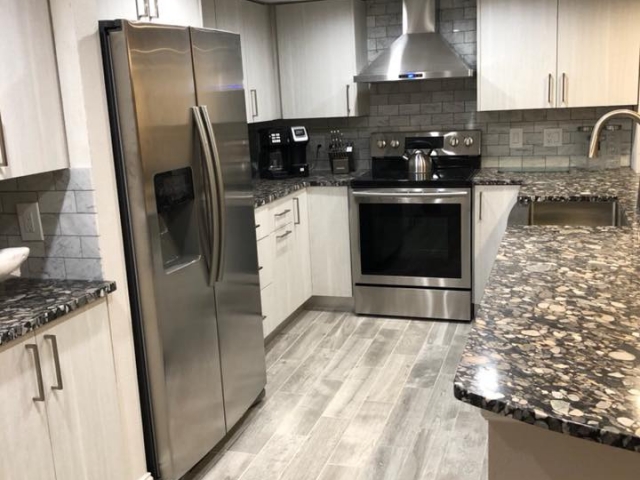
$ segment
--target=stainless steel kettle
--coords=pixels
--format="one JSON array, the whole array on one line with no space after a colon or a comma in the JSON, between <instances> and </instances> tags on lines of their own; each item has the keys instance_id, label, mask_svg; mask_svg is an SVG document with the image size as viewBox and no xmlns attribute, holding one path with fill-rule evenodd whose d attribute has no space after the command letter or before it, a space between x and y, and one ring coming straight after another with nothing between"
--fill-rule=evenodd
<instances>
[{"instance_id":1,"label":"stainless steel kettle","mask_svg":"<svg viewBox=\"0 0 640 480\"><path fill-rule=\"evenodd\" d=\"M408 162L408 173L415 175L422 175L426 176L431 174L433 164L430 155L426 153L420 149L415 149L412 153L406 152L404 157Z\"/></svg>"}]
</instances>

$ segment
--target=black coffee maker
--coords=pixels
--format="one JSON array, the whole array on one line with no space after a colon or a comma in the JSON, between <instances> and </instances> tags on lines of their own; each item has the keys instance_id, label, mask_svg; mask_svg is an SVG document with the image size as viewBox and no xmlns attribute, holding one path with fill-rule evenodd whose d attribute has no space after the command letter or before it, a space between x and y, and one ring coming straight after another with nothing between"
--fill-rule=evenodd
<instances>
[{"instance_id":1,"label":"black coffee maker","mask_svg":"<svg viewBox=\"0 0 640 480\"><path fill-rule=\"evenodd\" d=\"M309 168L306 157L306 149L309 139L306 128L300 127L276 127L261 129L259 133L260 140L259 171L261 178L274 179L294 177L304 177L309 175Z\"/></svg>"}]
</instances>

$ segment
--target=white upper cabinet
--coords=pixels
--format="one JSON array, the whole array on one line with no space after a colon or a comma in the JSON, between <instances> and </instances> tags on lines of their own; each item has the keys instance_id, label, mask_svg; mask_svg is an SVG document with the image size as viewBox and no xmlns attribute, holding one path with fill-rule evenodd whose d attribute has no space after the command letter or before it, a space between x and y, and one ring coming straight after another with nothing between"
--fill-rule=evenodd
<instances>
[{"instance_id":1,"label":"white upper cabinet","mask_svg":"<svg viewBox=\"0 0 640 480\"><path fill-rule=\"evenodd\" d=\"M505 110L550 108L555 106L556 51L557 13L557 0L478 0L478 110Z\"/></svg>"},{"instance_id":2,"label":"white upper cabinet","mask_svg":"<svg viewBox=\"0 0 640 480\"><path fill-rule=\"evenodd\" d=\"M534 2L527 0L478 0L478 108L482 111L524 109L629 105L638 103L638 82L640 50L640 3L635 0L539 0Z\"/></svg>"},{"instance_id":3,"label":"white upper cabinet","mask_svg":"<svg viewBox=\"0 0 640 480\"><path fill-rule=\"evenodd\" d=\"M640 2L636 0L559 0L558 51L558 107L579 107L625 105L634 105L638 103L638 79L640 68Z\"/></svg>"},{"instance_id":4,"label":"white upper cabinet","mask_svg":"<svg viewBox=\"0 0 640 480\"><path fill-rule=\"evenodd\" d=\"M244 69L247 116L248 122L263 122L281 118L279 81L278 77L276 49L271 7L246 0L240 0L242 19L241 34Z\"/></svg>"},{"instance_id":5,"label":"white upper cabinet","mask_svg":"<svg viewBox=\"0 0 640 480\"><path fill-rule=\"evenodd\" d=\"M202 9L204 21L204 26L208 28L214 28L234 33L240 33L242 24L240 0L202 0Z\"/></svg>"},{"instance_id":6,"label":"white upper cabinet","mask_svg":"<svg viewBox=\"0 0 640 480\"><path fill-rule=\"evenodd\" d=\"M58 72L48 0L2 0L0 12L0 179L22 176L69 167L69 163Z\"/></svg>"},{"instance_id":7,"label":"white upper cabinet","mask_svg":"<svg viewBox=\"0 0 640 480\"><path fill-rule=\"evenodd\" d=\"M368 84L355 84L352 78L367 64L366 25L365 3L360 0L325 0L312 2L276 5L277 40L282 98L282 114L285 119L357 116L368 114Z\"/></svg>"},{"instance_id":8,"label":"white upper cabinet","mask_svg":"<svg viewBox=\"0 0 640 480\"><path fill-rule=\"evenodd\" d=\"M101 0L97 2L98 16L99 19L122 19L146 21L167 24L201 27L203 26L201 2L198 0Z\"/></svg>"}]
</instances>

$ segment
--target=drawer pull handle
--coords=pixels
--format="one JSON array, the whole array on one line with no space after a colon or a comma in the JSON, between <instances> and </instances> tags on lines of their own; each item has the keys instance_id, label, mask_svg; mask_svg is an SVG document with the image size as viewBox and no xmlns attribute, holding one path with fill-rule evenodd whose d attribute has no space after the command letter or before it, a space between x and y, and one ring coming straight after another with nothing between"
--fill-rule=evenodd
<instances>
[{"instance_id":1,"label":"drawer pull handle","mask_svg":"<svg viewBox=\"0 0 640 480\"><path fill-rule=\"evenodd\" d=\"M57 384L56 386L52 386L52 390L63 390L63 382L62 378L61 369L57 339L55 335L44 335L45 340L51 341L51 347L52 347L55 369Z\"/></svg>"},{"instance_id":2,"label":"drawer pull handle","mask_svg":"<svg viewBox=\"0 0 640 480\"><path fill-rule=\"evenodd\" d=\"M277 241L278 240L282 239L288 236L293 232L291 231L287 231L287 232L281 235L277 236L276 237Z\"/></svg>"},{"instance_id":3,"label":"drawer pull handle","mask_svg":"<svg viewBox=\"0 0 640 480\"><path fill-rule=\"evenodd\" d=\"M45 402L45 397L41 365L39 352L38 347L34 344L29 344L25 346L26 349L31 351L33 355L35 366L37 382L38 390L38 395L32 398L34 402Z\"/></svg>"},{"instance_id":4,"label":"drawer pull handle","mask_svg":"<svg viewBox=\"0 0 640 480\"><path fill-rule=\"evenodd\" d=\"M281 217L292 211L289 209L287 209L279 213L273 215L276 217Z\"/></svg>"}]
</instances>

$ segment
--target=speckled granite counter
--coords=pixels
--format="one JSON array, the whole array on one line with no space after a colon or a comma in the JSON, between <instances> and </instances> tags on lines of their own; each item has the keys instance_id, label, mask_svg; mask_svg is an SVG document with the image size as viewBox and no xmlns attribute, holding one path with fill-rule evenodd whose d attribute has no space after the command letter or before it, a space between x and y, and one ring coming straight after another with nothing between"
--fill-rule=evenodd
<instances>
[{"instance_id":1,"label":"speckled granite counter","mask_svg":"<svg viewBox=\"0 0 640 480\"><path fill-rule=\"evenodd\" d=\"M456 374L454 392L457 398L491 412L551 430L633 451L640 452L640 233L637 210L638 178L629 168L603 172L585 172L577 175L559 174L516 174L505 179L505 183L521 182L521 202L545 200L572 201L618 199L625 208L631 227L556 227L552 226L510 227L505 235L478 314ZM477 180L477 184L498 184L499 178L484 171Z\"/></svg>"},{"instance_id":2,"label":"speckled granite counter","mask_svg":"<svg viewBox=\"0 0 640 480\"><path fill-rule=\"evenodd\" d=\"M284 197L294 192L310 186L349 186L350 182L360 172L342 175L335 175L329 172L319 172L308 177L292 178L279 180L257 179L253 181L254 195L254 203L256 208L267 204Z\"/></svg>"},{"instance_id":3,"label":"speckled granite counter","mask_svg":"<svg viewBox=\"0 0 640 480\"><path fill-rule=\"evenodd\" d=\"M0 345L4 345L38 328L102 297L116 290L115 282L60 280L41 280L16 278L0 283Z\"/></svg>"}]
</instances>

